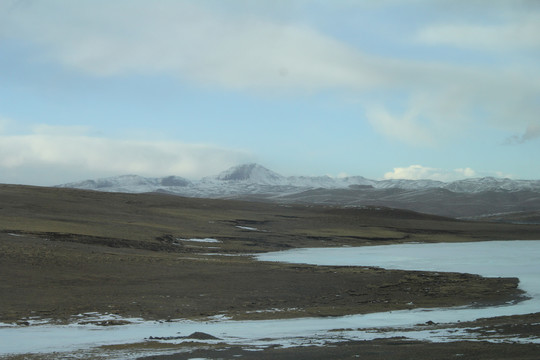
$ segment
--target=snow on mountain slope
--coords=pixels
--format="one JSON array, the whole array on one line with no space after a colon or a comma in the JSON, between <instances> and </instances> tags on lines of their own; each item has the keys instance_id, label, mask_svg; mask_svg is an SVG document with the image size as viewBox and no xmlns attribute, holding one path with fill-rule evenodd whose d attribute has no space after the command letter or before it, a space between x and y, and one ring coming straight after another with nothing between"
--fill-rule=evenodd
<instances>
[{"instance_id":1,"label":"snow on mountain slope","mask_svg":"<svg viewBox=\"0 0 540 360\"><path fill-rule=\"evenodd\" d=\"M216 176L205 178L208 181L212 181L243 182L264 185L284 185L288 182L286 178L260 165L253 163L245 164L233 167L223 172Z\"/></svg>"},{"instance_id":2,"label":"snow on mountain slope","mask_svg":"<svg viewBox=\"0 0 540 360\"><path fill-rule=\"evenodd\" d=\"M359 188L422 190L433 189L444 189L457 193L476 193L486 191L526 191L540 192L540 180L520 180L502 179L490 177L460 180L448 183L432 180L409 180L405 179L389 180L373 180L358 176L339 178L324 176L311 177L307 176L299 176L285 177L260 165L252 163L233 167L215 176L206 177L198 181L192 181L176 176L170 176L162 178L147 178L135 175L126 175L94 180L88 180L60 185L58 186L102 191L139 192L164 191L183 194L183 195L204 197L212 194L214 195L272 193L302 191L319 188L328 189L336 189Z\"/></svg>"},{"instance_id":3,"label":"snow on mountain slope","mask_svg":"<svg viewBox=\"0 0 540 360\"><path fill-rule=\"evenodd\" d=\"M477 178L460 180L449 183L443 187L454 192L460 192L473 193L485 191L517 191L526 190L538 192L540 191L540 180L513 180L506 178L483 177L485 178Z\"/></svg>"},{"instance_id":4,"label":"snow on mountain slope","mask_svg":"<svg viewBox=\"0 0 540 360\"><path fill-rule=\"evenodd\" d=\"M175 176L171 176L160 178L147 178L136 175L120 175L122 176L104 178L93 180L87 180L80 182L76 182L59 185L57 187L72 188L76 188L88 190L93 190L111 192L118 192L135 193L152 192L160 189L165 190L171 188L175 189L181 187L187 187L191 185L190 181L181 177Z\"/></svg>"},{"instance_id":5,"label":"snow on mountain slope","mask_svg":"<svg viewBox=\"0 0 540 360\"><path fill-rule=\"evenodd\" d=\"M287 179L290 184L297 187L312 188L327 188L346 187L347 185L342 184L336 179L326 176L309 177L307 176L295 176L287 178Z\"/></svg>"},{"instance_id":6,"label":"snow on mountain slope","mask_svg":"<svg viewBox=\"0 0 540 360\"><path fill-rule=\"evenodd\" d=\"M385 180L377 181L374 187L379 189L394 188L414 190L424 189L439 188L444 187L445 183L440 181L426 179L424 180L395 179Z\"/></svg>"},{"instance_id":7,"label":"snow on mountain slope","mask_svg":"<svg viewBox=\"0 0 540 360\"><path fill-rule=\"evenodd\" d=\"M373 180L358 176L339 178L324 176L313 177L303 176L285 177L257 164L244 164L229 169L215 176L206 177L195 182L176 176L158 178L147 178L135 175L127 175L60 185L64 187L111 192L141 193L146 192L161 192L189 197L212 198L224 198L291 203L318 204L349 206L360 206L371 205L393 207L452 217L483 216L494 213L507 212L540 211L540 180L518 180L491 178L468 179L447 183L431 180Z\"/></svg>"}]
</instances>

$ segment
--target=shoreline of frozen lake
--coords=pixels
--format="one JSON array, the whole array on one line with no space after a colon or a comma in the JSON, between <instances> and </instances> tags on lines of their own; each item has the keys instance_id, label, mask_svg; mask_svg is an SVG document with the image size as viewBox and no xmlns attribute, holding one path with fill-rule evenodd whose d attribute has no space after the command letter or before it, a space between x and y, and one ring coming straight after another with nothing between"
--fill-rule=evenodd
<instances>
[{"instance_id":1,"label":"shoreline of frozen lake","mask_svg":"<svg viewBox=\"0 0 540 360\"><path fill-rule=\"evenodd\" d=\"M443 323L470 321L480 318L528 314L540 311L540 240L509 240L507 241L491 241L456 243L419 243L383 245L359 247L319 248L306 248L266 253L257 255L257 260L291 263L334 266L368 266L392 269L419 271L454 272L476 274L486 277L519 277L519 288L525 292L529 299L513 304L480 308L463 307L457 308L420 309L423 313L430 314L430 320ZM416 314L417 310L392 311L393 316L400 314ZM396 322L392 326L403 326L408 324Z\"/></svg>"},{"instance_id":2,"label":"shoreline of frozen lake","mask_svg":"<svg viewBox=\"0 0 540 360\"><path fill-rule=\"evenodd\" d=\"M257 260L279 262L334 266L369 266L387 269L393 269L417 271L454 272L476 274L486 277L518 277L520 281L520 288L535 297L540 297L540 240L510 240L506 241L490 241L455 243L412 243L356 247L310 248L302 248L256 255Z\"/></svg>"},{"instance_id":3,"label":"shoreline of frozen lake","mask_svg":"<svg viewBox=\"0 0 540 360\"><path fill-rule=\"evenodd\" d=\"M220 338L223 343L257 345L279 344L289 346L311 343L346 340L371 340L377 338L401 336L417 340L438 341L475 340L475 335L451 327L427 330L414 325L429 321L440 323L455 323L475 320L479 318L525 314L539 312L540 306L540 241L491 241L487 242L384 245L355 248L334 248L300 249L256 255L258 260L333 265L376 266L389 269L471 273L494 277L519 277L520 286L531 298L516 304L483 308L467 307L405 310L330 318L308 318L277 320L234 321L230 320L154 322L132 319L133 323L128 325L103 327L92 325L39 325L26 327L14 326L0 327L0 356L12 353L19 354L33 352L44 353L90 349L100 345L142 342L151 337L186 336L194 332L204 332ZM508 339L509 341L540 342L540 337L526 339ZM172 340L179 343L184 340Z\"/></svg>"}]
</instances>

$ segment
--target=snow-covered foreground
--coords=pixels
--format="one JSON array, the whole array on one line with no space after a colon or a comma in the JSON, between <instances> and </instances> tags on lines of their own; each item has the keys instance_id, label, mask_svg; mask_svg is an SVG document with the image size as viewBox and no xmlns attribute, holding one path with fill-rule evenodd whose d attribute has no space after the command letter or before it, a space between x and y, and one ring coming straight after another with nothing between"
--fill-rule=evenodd
<instances>
[{"instance_id":1,"label":"snow-covered foreground","mask_svg":"<svg viewBox=\"0 0 540 360\"><path fill-rule=\"evenodd\" d=\"M222 339L205 341L255 345L281 344L286 346L321 343L351 339L370 339L401 336L413 339L433 341L476 340L479 335L462 329L456 329L450 324L445 328L433 329L418 325L431 321L437 323L454 323L474 320L480 318L540 312L540 241L494 241L492 242L420 244L391 245L355 248L302 249L258 255L258 260L317 264L324 265L351 265L376 266L392 269L463 272L499 277L518 277L522 288L532 299L515 304L485 308L473 308L421 309L329 318L312 318L254 321L233 321L225 319L215 319L211 321L193 321L153 322L131 319L132 323L128 325L101 327L96 325L39 325L23 327L0 324L0 354L38 352L43 353L83 350L106 344L139 343L151 337L175 337L186 336L194 332L204 332ZM495 336L481 340L505 341L540 342L540 337L512 339ZM166 341L172 342L193 341L178 338Z\"/></svg>"}]
</instances>

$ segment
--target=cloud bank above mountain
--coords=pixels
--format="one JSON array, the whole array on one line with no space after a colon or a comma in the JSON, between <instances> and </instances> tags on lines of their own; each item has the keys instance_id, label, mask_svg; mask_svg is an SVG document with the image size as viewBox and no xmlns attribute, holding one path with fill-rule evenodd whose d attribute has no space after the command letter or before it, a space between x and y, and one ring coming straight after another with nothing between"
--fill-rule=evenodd
<instances>
[{"instance_id":1,"label":"cloud bank above mountain","mask_svg":"<svg viewBox=\"0 0 540 360\"><path fill-rule=\"evenodd\" d=\"M384 179L409 179L413 180L428 179L436 180L445 182L457 180L465 178L471 178L479 176L472 168L461 168L452 170L435 168L425 167L421 165L412 165L407 167L399 167L395 168L390 172L384 173Z\"/></svg>"},{"instance_id":2,"label":"cloud bank above mountain","mask_svg":"<svg viewBox=\"0 0 540 360\"><path fill-rule=\"evenodd\" d=\"M120 140L86 135L84 129L76 128L51 129L47 126L39 126L31 134L21 135L0 135L0 167L5 178L14 183L24 182L39 185L52 185L63 182L70 176L74 179L109 176L121 174L134 174L146 176L161 176L179 174L189 178L198 178L213 172L217 168L229 167L250 159L249 153L238 149L222 148L213 145L197 144L187 144L176 142L160 142ZM24 181L34 168L42 169L45 176L34 177L32 181Z\"/></svg>"}]
</instances>

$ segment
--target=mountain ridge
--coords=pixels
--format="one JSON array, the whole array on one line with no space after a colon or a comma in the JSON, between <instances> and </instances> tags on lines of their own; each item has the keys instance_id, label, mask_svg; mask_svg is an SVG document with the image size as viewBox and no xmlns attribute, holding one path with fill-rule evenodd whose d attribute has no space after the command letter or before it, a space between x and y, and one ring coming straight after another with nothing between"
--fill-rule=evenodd
<instances>
[{"instance_id":1,"label":"mountain ridge","mask_svg":"<svg viewBox=\"0 0 540 360\"><path fill-rule=\"evenodd\" d=\"M352 176L337 178L326 176L292 176L286 177L255 163L249 163L232 167L216 175L204 177L197 181L191 181L185 178L173 175L162 177L144 177L137 175L124 175L95 179L91 179L57 185L57 187L65 187L82 188L90 190L115 191L114 187L145 186L185 187L211 183L265 185L288 186L311 188L346 188L352 186L371 186L375 188L425 189L432 188L443 188L453 192L462 192L467 193L487 191L512 191L527 190L540 192L540 180L514 180L507 178L484 177L463 179L449 182L427 179L396 179L374 180L359 176Z\"/></svg>"},{"instance_id":2,"label":"mountain ridge","mask_svg":"<svg viewBox=\"0 0 540 360\"><path fill-rule=\"evenodd\" d=\"M445 182L427 179L415 180L405 179L373 180L358 176L335 178L327 176L283 176L256 163L250 163L232 167L216 175L205 177L195 182L178 176L171 176L152 178L135 175L126 175L62 184L56 187L74 188L110 192L141 193L158 192L189 197L210 198L222 198L290 203L318 204L338 206L384 206L401 208L438 215L454 217L484 217L492 214L527 211L540 211L540 180L517 180L489 177L464 179L451 182Z\"/></svg>"}]
</instances>

